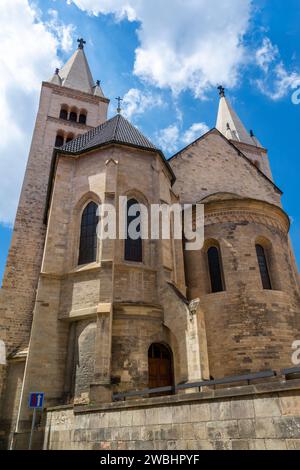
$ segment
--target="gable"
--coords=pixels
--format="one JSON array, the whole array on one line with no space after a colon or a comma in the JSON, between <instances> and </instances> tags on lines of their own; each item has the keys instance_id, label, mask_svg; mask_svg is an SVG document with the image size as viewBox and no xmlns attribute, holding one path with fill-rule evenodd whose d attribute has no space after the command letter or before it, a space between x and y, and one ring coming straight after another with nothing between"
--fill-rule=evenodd
<instances>
[{"instance_id":1,"label":"gable","mask_svg":"<svg viewBox=\"0 0 300 470\"><path fill-rule=\"evenodd\" d=\"M173 190L179 194L183 203L195 203L213 194L223 192L234 193L241 197L254 198L262 200L277 205L281 205L281 191L260 171L233 145L216 130L212 130L176 155L169 161L177 178Z\"/></svg>"}]
</instances>

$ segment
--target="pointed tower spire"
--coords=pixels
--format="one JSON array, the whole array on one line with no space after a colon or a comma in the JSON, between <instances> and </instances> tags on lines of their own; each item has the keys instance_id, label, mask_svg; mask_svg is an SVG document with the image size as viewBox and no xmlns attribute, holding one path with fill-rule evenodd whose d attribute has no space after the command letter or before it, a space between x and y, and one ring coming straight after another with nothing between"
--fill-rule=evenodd
<instances>
[{"instance_id":1,"label":"pointed tower spire","mask_svg":"<svg viewBox=\"0 0 300 470\"><path fill-rule=\"evenodd\" d=\"M223 86L218 87L220 99L216 128L227 138L234 141L255 146L261 147L261 145L257 139L249 134L244 126L242 122L236 113L233 109L225 94L225 90Z\"/></svg>"},{"instance_id":2,"label":"pointed tower spire","mask_svg":"<svg viewBox=\"0 0 300 470\"><path fill-rule=\"evenodd\" d=\"M61 80L61 85L65 87L91 94L94 94L94 82L86 56L84 50L84 45L87 42L82 39L78 39L78 48L72 56L60 71L59 73L59 77Z\"/></svg>"}]
</instances>

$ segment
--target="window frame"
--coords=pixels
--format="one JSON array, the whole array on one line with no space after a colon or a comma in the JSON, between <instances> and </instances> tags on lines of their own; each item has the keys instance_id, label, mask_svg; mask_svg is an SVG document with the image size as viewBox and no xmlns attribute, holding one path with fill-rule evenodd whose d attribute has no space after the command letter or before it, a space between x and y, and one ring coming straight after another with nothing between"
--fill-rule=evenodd
<instances>
[{"instance_id":1,"label":"window frame","mask_svg":"<svg viewBox=\"0 0 300 470\"><path fill-rule=\"evenodd\" d=\"M210 289L210 293L213 294L221 293L226 291L225 279L224 278L223 263L221 250L219 244L213 243L206 248L206 256L208 271L209 283ZM218 257L217 262L218 260L218 276L219 278L215 284L214 280L210 258L209 252L214 249L215 250L216 250ZM214 284L218 285L219 283L219 289L218 287L214 287Z\"/></svg>"},{"instance_id":2,"label":"window frame","mask_svg":"<svg viewBox=\"0 0 300 470\"><path fill-rule=\"evenodd\" d=\"M97 229L99 221L99 217L97 213L99 206L94 200L90 200L90 201L86 203L81 213L79 221L79 240L78 247L77 266L82 266L94 263L96 263L98 258L98 242ZM94 237L93 246L90 250L94 252L89 258L88 251L82 253L83 248L82 244L84 239L90 238ZM83 226L84 221L84 217L92 216L92 214L88 214L88 208L92 205L95 207L96 211L94 215L95 219L93 224L86 224ZM95 226L95 234L93 235L83 237L82 231L85 226L87 231L88 226Z\"/></svg>"},{"instance_id":3,"label":"window frame","mask_svg":"<svg viewBox=\"0 0 300 470\"><path fill-rule=\"evenodd\" d=\"M255 247L258 266L263 290L269 290L269 291L273 290L272 278L271 277L267 251L265 247L260 243L256 241ZM263 267L262 264L260 260L262 260L264 265ZM258 250L261 250L260 255L258 251Z\"/></svg>"},{"instance_id":4,"label":"window frame","mask_svg":"<svg viewBox=\"0 0 300 470\"><path fill-rule=\"evenodd\" d=\"M128 217L128 212L130 207L134 205L136 204L140 206L141 203L135 198L137 197L131 196L127 201L126 208L127 214L127 218L126 237L124 241L124 261L128 263L144 264L144 246L142 237L136 240L131 240L128 236L128 232L129 224L138 217ZM138 247L136 256L131 256L128 254L130 250L134 251L134 245ZM143 223L141 219L140 224ZM140 212L140 218L141 216L141 210ZM129 204L132 202L131 206Z\"/></svg>"}]
</instances>

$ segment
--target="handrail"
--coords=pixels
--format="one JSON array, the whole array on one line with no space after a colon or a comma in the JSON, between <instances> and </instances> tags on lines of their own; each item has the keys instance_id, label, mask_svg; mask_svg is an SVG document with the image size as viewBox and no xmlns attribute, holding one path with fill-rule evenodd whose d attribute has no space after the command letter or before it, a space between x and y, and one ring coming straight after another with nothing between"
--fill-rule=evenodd
<instances>
[{"instance_id":1,"label":"handrail","mask_svg":"<svg viewBox=\"0 0 300 470\"><path fill-rule=\"evenodd\" d=\"M179 385L175 388L178 390L182 390L192 388L201 388L203 387L220 385L233 383L246 381L249 382L253 380L264 378L270 378L276 375L274 371L269 370L267 371L261 372L253 374L242 375L240 376L226 377L222 379L211 380L185 384Z\"/></svg>"},{"instance_id":2,"label":"handrail","mask_svg":"<svg viewBox=\"0 0 300 470\"><path fill-rule=\"evenodd\" d=\"M141 397L147 395L154 395L154 394L171 392L176 393L176 391L189 389L194 388L210 387L211 386L222 385L234 383L247 381L249 383L253 380L261 379L266 378L271 378L277 375L272 369L267 371L259 372L257 373L230 377L226 377L222 379L202 381L198 382L180 384L174 387L173 386L163 387L152 389L146 389L138 391L133 391L113 394L113 400L115 401L126 400L126 398Z\"/></svg>"},{"instance_id":3,"label":"handrail","mask_svg":"<svg viewBox=\"0 0 300 470\"><path fill-rule=\"evenodd\" d=\"M287 376L287 375L300 374L300 368L298 367L293 367L295 368L285 369L284 369L281 371L282 375Z\"/></svg>"}]
</instances>

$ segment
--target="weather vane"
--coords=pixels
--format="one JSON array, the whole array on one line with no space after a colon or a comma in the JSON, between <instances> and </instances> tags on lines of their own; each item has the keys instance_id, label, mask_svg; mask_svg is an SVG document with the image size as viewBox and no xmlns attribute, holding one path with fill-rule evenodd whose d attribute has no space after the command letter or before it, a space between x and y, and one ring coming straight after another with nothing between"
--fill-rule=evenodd
<instances>
[{"instance_id":1,"label":"weather vane","mask_svg":"<svg viewBox=\"0 0 300 470\"><path fill-rule=\"evenodd\" d=\"M118 105L117 112L119 114L121 114L122 109L121 106L121 101L123 101L123 100L120 96L115 99L118 101Z\"/></svg>"},{"instance_id":2,"label":"weather vane","mask_svg":"<svg viewBox=\"0 0 300 470\"><path fill-rule=\"evenodd\" d=\"M86 42L83 38L81 38L76 41L79 43L78 48L80 49L84 49L84 44L85 46Z\"/></svg>"}]
</instances>

